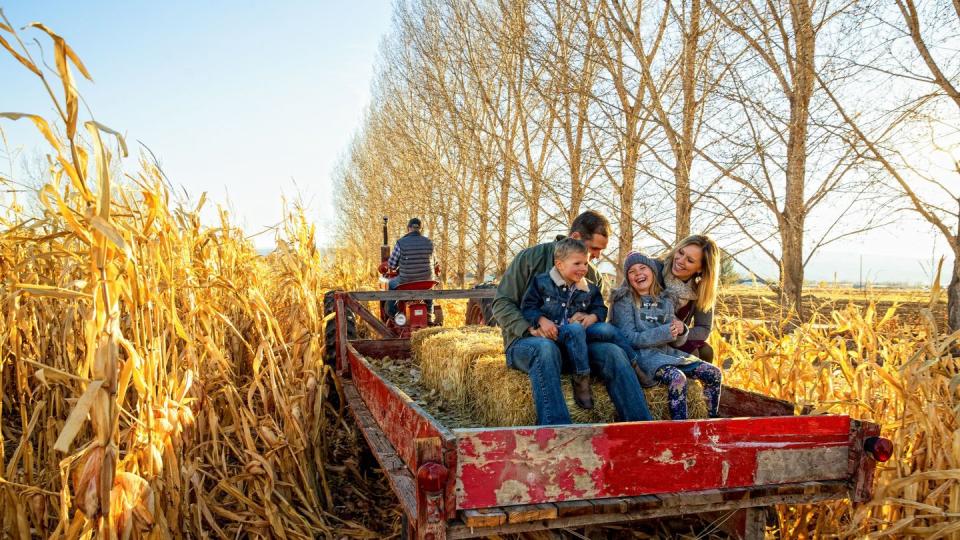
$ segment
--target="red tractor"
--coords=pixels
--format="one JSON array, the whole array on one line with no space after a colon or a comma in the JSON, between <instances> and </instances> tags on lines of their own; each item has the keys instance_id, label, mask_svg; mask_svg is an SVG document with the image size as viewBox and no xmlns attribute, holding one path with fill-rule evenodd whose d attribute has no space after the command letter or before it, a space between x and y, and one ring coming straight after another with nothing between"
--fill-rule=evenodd
<instances>
[{"instance_id":1,"label":"red tractor","mask_svg":"<svg viewBox=\"0 0 960 540\"><path fill-rule=\"evenodd\" d=\"M432 322L426 301L414 293L408 293L402 298L396 300L396 308L393 317L387 312L387 300L380 300L380 319L401 338L408 338L412 332L428 326L442 326L443 320L443 312L440 306L434 306ZM382 290L389 290L388 284L390 279L397 276L397 272L389 268L388 262L391 252L388 240L388 219L385 215L383 219L383 243L381 247L381 262L378 269L381 276L380 282ZM394 291L418 291L435 289L440 283L435 280L425 280L400 284ZM439 266L434 264L434 274L439 275Z\"/></svg>"}]
</instances>

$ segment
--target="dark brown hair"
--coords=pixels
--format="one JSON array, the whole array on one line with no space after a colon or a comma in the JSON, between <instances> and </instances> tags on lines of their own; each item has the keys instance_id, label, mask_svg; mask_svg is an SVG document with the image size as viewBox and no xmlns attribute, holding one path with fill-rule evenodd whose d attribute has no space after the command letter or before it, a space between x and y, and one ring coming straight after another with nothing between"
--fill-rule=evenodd
<instances>
[{"instance_id":1,"label":"dark brown hair","mask_svg":"<svg viewBox=\"0 0 960 540\"><path fill-rule=\"evenodd\" d=\"M570 227L570 234L579 233L582 240L589 240L593 235L597 234L609 238L610 223L604 216L593 210L587 210L576 217Z\"/></svg>"}]
</instances>

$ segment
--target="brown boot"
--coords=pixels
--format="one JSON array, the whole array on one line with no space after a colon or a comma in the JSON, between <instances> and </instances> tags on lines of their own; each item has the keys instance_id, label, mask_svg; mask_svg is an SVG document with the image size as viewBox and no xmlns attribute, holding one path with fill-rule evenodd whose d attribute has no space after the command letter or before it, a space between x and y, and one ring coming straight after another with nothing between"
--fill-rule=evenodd
<instances>
[{"instance_id":1,"label":"brown boot","mask_svg":"<svg viewBox=\"0 0 960 540\"><path fill-rule=\"evenodd\" d=\"M594 409L592 392L589 373L582 375L573 375L572 378L574 400L577 406L583 409Z\"/></svg>"},{"instance_id":2,"label":"brown boot","mask_svg":"<svg viewBox=\"0 0 960 540\"><path fill-rule=\"evenodd\" d=\"M651 388L657 385L656 379L654 379L641 369L638 364L633 364L633 368L638 378L639 382L643 388Z\"/></svg>"}]
</instances>

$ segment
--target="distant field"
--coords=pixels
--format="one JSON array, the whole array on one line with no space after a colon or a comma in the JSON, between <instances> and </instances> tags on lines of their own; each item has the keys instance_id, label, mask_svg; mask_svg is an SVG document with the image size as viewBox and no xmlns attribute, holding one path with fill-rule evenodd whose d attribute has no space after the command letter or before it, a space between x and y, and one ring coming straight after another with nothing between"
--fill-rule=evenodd
<instances>
[{"instance_id":1,"label":"distant field","mask_svg":"<svg viewBox=\"0 0 960 540\"><path fill-rule=\"evenodd\" d=\"M851 303L864 307L873 302L879 312L883 312L895 305L902 322L911 323L919 322L922 309L929 307L931 296L930 290L914 289L864 289L823 287L804 289L804 308L809 316L816 313L826 318L830 317L832 311L846 306ZM776 295L767 287L741 286L732 286L722 288L718 313L723 316L753 319L778 320L782 318L782 309ZM939 299L933 310L934 317L939 324L946 320L946 294L941 291Z\"/></svg>"}]
</instances>

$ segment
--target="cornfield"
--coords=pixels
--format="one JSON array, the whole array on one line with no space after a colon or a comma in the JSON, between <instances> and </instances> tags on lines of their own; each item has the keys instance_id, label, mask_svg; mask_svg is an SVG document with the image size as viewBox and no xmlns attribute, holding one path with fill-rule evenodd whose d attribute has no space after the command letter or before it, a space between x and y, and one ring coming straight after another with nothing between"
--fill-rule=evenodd
<instances>
[{"instance_id":1,"label":"cornfield","mask_svg":"<svg viewBox=\"0 0 960 540\"><path fill-rule=\"evenodd\" d=\"M2 119L33 122L49 144L49 180L31 201L7 200L0 218L0 269L4 282L0 321L0 432L0 538L147 538L189 537L374 538L397 534L399 513L382 479L360 466L362 443L332 398L338 391L323 358L323 293L330 288L354 289L368 285L374 271L345 256L331 266L317 253L314 229L300 208L293 205L277 235L277 251L261 257L224 210L215 226L202 225L198 214L205 201L190 206L174 200L160 168L143 158L137 172L115 178L115 161L129 152L119 133L90 119L81 123L74 75L91 76L64 39L40 23L33 26L52 40L57 77L45 74L6 19L0 26L0 43L53 96L57 120L27 114L1 113ZM818 412L842 413L880 423L898 452L878 473L876 499L857 508L843 502L778 509L786 537L834 537L887 536L960 537L960 406L958 364L951 352L958 335L940 335L931 315L924 326L900 324L895 310L850 307L799 327L729 322L712 337L729 383L815 407ZM462 307L447 322L462 322Z\"/></svg>"},{"instance_id":2,"label":"cornfield","mask_svg":"<svg viewBox=\"0 0 960 540\"><path fill-rule=\"evenodd\" d=\"M376 504L375 496L385 488L360 476L354 434L336 431L339 412L330 407L331 377L322 357L322 293L350 277L325 266L315 246L314 231L297 208L290 208L273 254L263 258L222 210L217 226L201 226L198 213L205 200L190 208L174 204L160 168L142 159L140 171L121 180L111 176L114 160L128 151L120 134L91 120L80 124L73 73L90 78L82 62L62 38L37 23L53 42L62 98L54 101L64 133L55 133L55 123L37 115L2 113L2 118L33 122L50 145L49 183L38 192L39 211L30 215L16 199L5 208L0 239L0 269L5 284L0 322L0 375L3 445L0 450L0 537L79 538L95 533L101 538L278 536L282 538L381 537L363 523L391 524L397 518L389 504ZM0 25L0 43L55 96L53 85L8 23Z\"/></svg>"}]
</instances>

